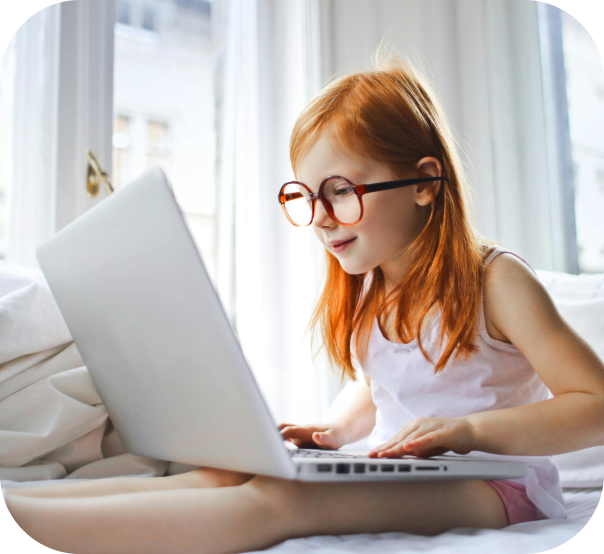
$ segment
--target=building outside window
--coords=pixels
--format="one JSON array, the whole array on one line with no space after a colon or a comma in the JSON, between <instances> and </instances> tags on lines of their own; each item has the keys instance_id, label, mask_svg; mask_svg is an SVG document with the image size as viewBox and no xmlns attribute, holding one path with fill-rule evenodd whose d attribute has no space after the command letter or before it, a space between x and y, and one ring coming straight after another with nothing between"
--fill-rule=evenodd
<instances>
[{"instance_id":1,"label":"building outside window","mask_svg":"<svg viewBox=\"0 0 604 554\"><path fill-rule=\"evenodd\" d=\"M131 162L131 143L132 141L130 131L131 122L129 117L122 115L117 115L114 123L113 146L113 170L112 177L113 185L118 188L128 181Z\"/></svg>"},{"instance_id":2,"label":"building outside window","mask_svg":"<svg viewBox=\"0 0 604 554\"><path fill-rule=\"evenodd\" d=\"M123 25L132 25L131 12L131 3L125 0L118 0L116 7L116 16L117 22Z\"/></svg>"},{"instance_id":3,"label":"building outside window","mask_svg":"<svg viewBox=\"0 0 604 554\"><path fill-rule=\"evenodd\" d=\"M154 32L156 31L156 22L155 11L153 7L149 5L143 5L142 10L142 20L141 27L146 30Z\"/></svg>"},{"instance_id":4,"label":"building outside window","mask_svg":"<svg viewBox=\"0 0 604 554\"><path fill-rule=\"evenodd\" d=\"M159 164L167 173L193 236L203 256L208 271L213 275L215 263L215 192L214 63L211 30L211 3L204 0L153 0L126 2L117 0L114 52L114 173L113 177L116 188L127 185L151 166ZM131 10L126 17L126 6Z\"/></svg>"},{"instance_id":5,"label":"building outside window","mask_svg":"<svg viewBox=\"0 0 604 554\"><path fill-rule=\"evenodd\" d=\"M150 167L154 165L160 165L168 161L169 157L168 137L169 129L167 124L153 121L148 121L147 126L148 149L147 156L147 167Z\"/></svg>"}]
</instances>

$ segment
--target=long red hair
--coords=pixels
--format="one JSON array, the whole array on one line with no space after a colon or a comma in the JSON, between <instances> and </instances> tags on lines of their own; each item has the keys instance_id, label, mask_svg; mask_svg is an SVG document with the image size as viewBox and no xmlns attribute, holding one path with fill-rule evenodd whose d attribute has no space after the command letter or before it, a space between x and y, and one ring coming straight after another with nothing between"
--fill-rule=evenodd
<instances>
[{"instance_id":1,"label":"long red hair","mask_svg":"<svg viewBox=\"0 0 604 554\"><path fill-rule=\"evenodd\" d=\"M483 244L469 222L467 185L454 140L442 108L426 78L407 61L393 56L374 61L373 69L348 74L331 82L308 104L296 121L290 141L290 158L294 174L305 151L320 133L327 132L350 149L387 164L398 175L418 174L415 164L423 157L432 156L441 162L445 178L431 207L431 214L426 226L404 255L408 257L408 272L386 298L384 278L381 269L377 267L365 274L354 275L346 273L332 254L328 252L326 282L309 324L311 331L320 329L330 362L341 370L341 375L356 380L352 357L351 341L355 333L357 357L366 355L370 329L376 316L380 322L394 309L394 327L397 341L407 343L416 338L425 357L435 363L435 372L442 371L452 356L467 357L476 350L475 336L477 331L483 273ZM436 310L441 312L440 358L432 361L420 334L427 317ZM362 336L367 338L361 347Z\"/></svg>"}]
</instances>

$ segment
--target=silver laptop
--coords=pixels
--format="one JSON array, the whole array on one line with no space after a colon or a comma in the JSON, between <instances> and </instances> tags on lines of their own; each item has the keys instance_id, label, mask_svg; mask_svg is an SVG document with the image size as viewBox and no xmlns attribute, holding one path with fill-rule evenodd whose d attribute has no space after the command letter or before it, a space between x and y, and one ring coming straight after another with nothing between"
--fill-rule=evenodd
<instances>
[{"instance_id":1,"label":"silver laptop","mask_svg":"<svg viewBox=\"0 0 604 554\"><path fill-rule=\"evenodd\" d=\"M453 456L427 458L371 459L360 452L299 449L284 441L265 403L187 227L164 172L155 167L134 182L114 193L57 234L37 250L38 260L93 381L126 448L132 454L202 466L208 466L291 479L326 481L519 478L527 473L527 463Z\"/></svg>"}]
</instances>

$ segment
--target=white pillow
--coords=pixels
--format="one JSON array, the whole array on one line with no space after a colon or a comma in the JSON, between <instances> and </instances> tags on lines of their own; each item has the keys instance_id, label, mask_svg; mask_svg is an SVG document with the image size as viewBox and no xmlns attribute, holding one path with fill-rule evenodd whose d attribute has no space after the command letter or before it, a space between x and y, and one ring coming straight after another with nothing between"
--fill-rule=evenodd
<instances>
[{"instance_id":1,"label":"white pillow","mask_svg":"<svg viewBox=\"0 0 604 554\"><path fill-rule=\"evenodd\" d=\"M604 298L604 274L585 274L575 275L564 273L541 270L536 270L538 277L556 303L561 300L568 301L580 301L598 298Z\"/></svg>"},{"instance_id":2,"label":"white pillow","mask_svg":"<svg viewBox=\"0 0 604 554\"><path fill-rule=\"evenodd\" d=\"M560 300L555 302L557 309L564 319L595 351L602 360L604 360L604 298L596 298L591 300L573 301Z\"/></svg>"},{"instance_id":3,"label":"white pillow","mask_svg":"<svg viewBox=\"0 0 604 554\"><path fill-rule=\"evenodd\" d=\"M593 348L600 358L604 361L604 298L596 298L591 300L574 301L564 300L556 301L556 305L561 315L578 334ZM602 487L604 480L604 446L599 446L565 454L552 456L559 469L562 486L582 488Z\"/></svg>"}]
</instances>

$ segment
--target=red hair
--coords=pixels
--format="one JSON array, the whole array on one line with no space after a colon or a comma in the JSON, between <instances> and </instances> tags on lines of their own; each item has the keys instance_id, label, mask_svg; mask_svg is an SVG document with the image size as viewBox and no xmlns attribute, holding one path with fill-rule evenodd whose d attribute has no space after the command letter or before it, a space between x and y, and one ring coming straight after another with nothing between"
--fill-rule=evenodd
<instances>
[{"instance_id":1,"label":"red hair","mask_svg":"<svg viewBox=\"0 0 604 554\"><path fill-rule=\"evenodd\" d=\"M352 359L351 341L355 333L357 355L366 356L370 329L376 316L380 325L391 310L395 310L394 327L397 341L407 343L417 337L419 347L428 360L432 361L420 336L426 317L440 309L442 320L440 339L441 354L435 365L435 372L442 371L452 356L467 357L476 350L475 337L477 331L483 273L483 242L478 238L469 221L467 185L453 138L440 103L425 78L407 62L393 56L381 61L375 61L373 69L346 74L327 85L306 107L296 121L290 141L290 158L294 174L303 155L320 133L327 132L350 149L387 164L397 175L421 174L414 166L422 157L430 156L440 160L447 181L441 181L441 187L432 204L429 220L421 233L404 255L408 257L408 272L385 299L384 275L378 266L365 274L354 275L346 273L332 254L327 252L327 272L325 285L309 324L314 333L319 326L330 362L341 369L342 375L356 380ZM362 349L360 343L363 336L367 338Z\"/></svg>"}]
</instances>

